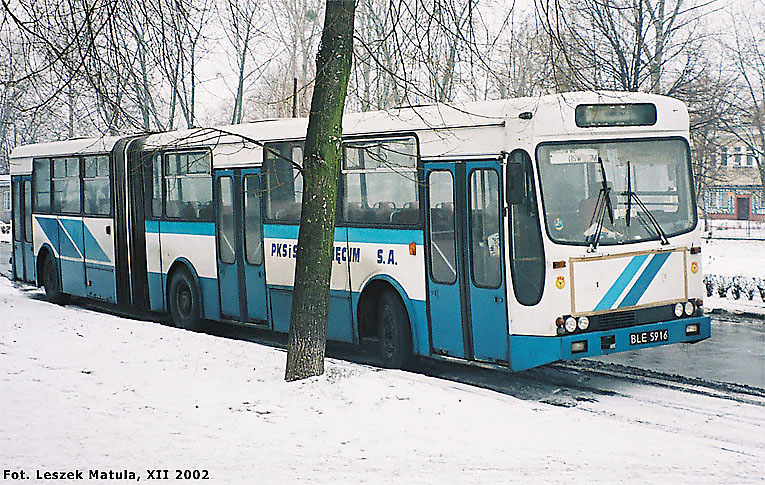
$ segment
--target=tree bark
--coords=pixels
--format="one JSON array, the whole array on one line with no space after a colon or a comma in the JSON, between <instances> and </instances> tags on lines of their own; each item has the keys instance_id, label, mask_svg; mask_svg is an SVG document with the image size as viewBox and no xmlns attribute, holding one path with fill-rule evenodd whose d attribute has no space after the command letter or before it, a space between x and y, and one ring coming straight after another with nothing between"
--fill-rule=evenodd
<instances>
[{"instance_id":1,"label":"tree bark","mask_svg":"<svg viewBox=\"0 0 765 485\"><path fill-rule=\"evenodd\" d=\"M323 374L329 299L329 287L332 265L337 187L341 157L342 119L352 61L355 2L351 0L327 0L324 25L316 63L316 76L304 149L303 168L304 189L299 233L285 380L292 381Z\"/></svg>"}]
</instances>

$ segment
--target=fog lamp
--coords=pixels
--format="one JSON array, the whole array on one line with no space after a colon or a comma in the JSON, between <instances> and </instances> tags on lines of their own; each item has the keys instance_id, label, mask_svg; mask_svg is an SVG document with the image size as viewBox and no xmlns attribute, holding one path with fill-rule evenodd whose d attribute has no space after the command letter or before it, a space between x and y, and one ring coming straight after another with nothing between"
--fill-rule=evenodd
<instances>
[{"instance_id":1,"label":"fog lamp","mask_svg":"<svg viewBox=\"0 0 765 485\"><path fill-rule=\"evenodd\" d=\"M684 308L684 304L677 302L674 307L674 312L675 316L679 318L683 316Z\"/></svg>"},{"instance_id":2,"label":"fog lamp","mask_svg":"<svg viewBox=\"0 0 765 485\"><path fill-rule=\"evenodd\" d=\"M684 306L684 310L686 315L689 316L693 315L695 308L693 303L689 301L687 302L686 302Z\"/></svg>"},{"instance_id":3,"label":"fog lamp","mask_svg":"<svg viewBox=\"0 0 765 485\"><path fill-rule=\"evenodd\" d=\"M699 325L697 324L689 324L687 325L686 326L686 336L695 335L699 334Z\"/></svg>"}]
</instances>

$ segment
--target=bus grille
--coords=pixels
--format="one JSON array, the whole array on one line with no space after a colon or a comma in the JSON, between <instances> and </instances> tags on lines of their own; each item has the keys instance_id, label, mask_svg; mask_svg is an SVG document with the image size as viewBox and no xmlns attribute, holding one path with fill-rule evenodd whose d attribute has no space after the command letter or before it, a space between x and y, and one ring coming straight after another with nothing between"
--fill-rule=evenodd
<instances>
[{"instance_id":1,"label":"bus grille","mask_svg":"<svg viewBox=\"0 0 765 485\"><path fill-rule=\"evenodd\" d=\"M633 311L625 312L601 315L599 319L599 330L608 330L617 328L630 326L635 324L635 315Z\"/></svg>"}]
</instances>

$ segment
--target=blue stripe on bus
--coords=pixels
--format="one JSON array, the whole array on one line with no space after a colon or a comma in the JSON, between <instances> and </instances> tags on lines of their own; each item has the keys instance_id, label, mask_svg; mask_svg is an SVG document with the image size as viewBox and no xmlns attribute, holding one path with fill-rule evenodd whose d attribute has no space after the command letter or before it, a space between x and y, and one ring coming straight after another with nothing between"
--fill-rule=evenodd
<instances>
[{"instance_id":1,"label":"blue stripe on bus","mask_svg":"<svg viewBox=\"0 0 765 485\"><path fill-rule=\"evenodd\" d=\"M150 233L176 234L191 235L196 235L213 236L215 233L215 225L211 222L197 222L175 221L145 221L145 232Z\"/></svg>"},{"instance_id":2,"label":"blue stripe on bus","mask_svg":"<svg viewBox=\"0 0 765 485\"><path fill-rule=\"evenodd\" d=\"M412 242L419 244L423 244L424 235L422 229L400 229L360 228L348 227L348 238L349 242L374 243L404 244Z\"/></svg>"},{"instance_id":3,"label":"blue stripe on bus","mask_svg":"<svg viewBox=\"0 0 765 485\"><path fill-rule=\"evenodd\" d=\"M649 256L646 254L633 257L625 268L601 300L594 309L595 310L611 309L613 305L635 275L645 260Z\"/></svg>"},{"instance_id":4,"label":"blue stripe on bus","mask_svg":"<svg viewBox=\"0 0 765 485\"><path fill-rule=\"evenodd\" d=\"M337 231L348 231L348 241L356 243L373 243L406 244L413 242L422 245L424 238L422 229L375 228L337 227L335 234L335 240L343 240L345 236ZM267 224L263 226L264 238L277 239L297 239L299 228L297 225Z\"/></svg>"},{"instance_id":5,"label":"blue stripe on bus","mask_svg":"<svg viewBox=\"0 0 765 485\"><path fill-rule=\"evenodd\" d=\"M636 305L647 289L659 271L671 254L670 252L655 254L650 261L633 286L619 305L619 308Z\"/></svg>"}]
</instances>

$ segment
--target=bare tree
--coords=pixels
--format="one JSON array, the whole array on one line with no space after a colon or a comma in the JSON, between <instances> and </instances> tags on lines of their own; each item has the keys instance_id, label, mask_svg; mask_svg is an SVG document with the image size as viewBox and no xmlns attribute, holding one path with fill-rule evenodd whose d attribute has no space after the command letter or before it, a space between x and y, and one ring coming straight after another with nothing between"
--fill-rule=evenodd
<instances>
[{"instance_id":1,"label":"bare tree","mask_svg":"<svg viewBox=\"0 0 765 485\"><path fill-rule=\"evenodd\" d=\"M761 182L761 200L765 201L765 39L762 34L765 27L765 15L763 9L741 12L734 20L735 28L730 32L725 47L725 53L737 78L736 89L731 90L730 105L733 117L725 120L726 130L743 144L755 158Z\"/></svg>"},{"instance_id":2,"label":"bare tree","mask_svg":"<svg viewBox=\"0 0 765 485\"><path fill-rule=\"evenodd\" d=\"M316 60L316 78L313 91L302 169L304 185L289 336L285 380L292 381L323 374L329 300L329 287L332 265L337 187L342 151L342 120L352 60L355 0L327 0L321 42Z\"/></svg>"}]
</instances>

